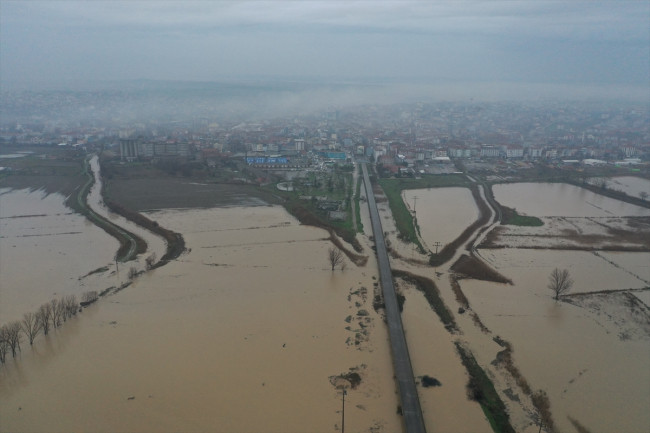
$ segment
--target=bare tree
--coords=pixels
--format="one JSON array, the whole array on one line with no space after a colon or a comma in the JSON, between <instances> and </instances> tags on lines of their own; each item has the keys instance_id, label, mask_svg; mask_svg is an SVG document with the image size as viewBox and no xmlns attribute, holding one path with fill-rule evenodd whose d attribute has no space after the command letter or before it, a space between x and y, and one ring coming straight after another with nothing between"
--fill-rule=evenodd
<instances>
[{"instance_id":1,"label":"bare tree","mask_svg":"<svg viewBox=\"0 0 650 433\"><path fill-rule=\"evenodd\" d=\"M147 270L148 270L152 269L156 261L157 257L155 252L152 253L152 254L145 259L145 265Z\"/></svg>"},{"instance_id":2,"label":"bare tree","mask_svg":"<svg viewBox=\"0 0 650 433\"><path fill-rule=\"evenodd\" d=\"M17 320L6 325L6 338L10 348L12 352L12 356L15 358L17 351L20 350L21 330L21 323Z\"/></svg>"},{"instance_id":3,"label":"bare tree","mask_svg":"<svg viewBox=\"0 0 650 433\"><path fill-rule=\"evenodd\" d=\"M38 319L37 314L29 312L24 314L21 324L22 331L24 332L28 339L30 345L32 345L35 338L41 330L41 325Z\"/></svg>"},{"instance_id":4,"label":"bare tree","mask_svg":"<svg viewBox=\"0 0 650 433\"><path fill-rule=\"evenodd\" d=\"M566 269L561 270L556 267L549 276L549 282L547 287L555 293L554 299L558 300L561 296L570 291L573 285L573 281L569 274L569 271Z\"/></svg>"},{"instance_id":5,"label":"bare tree","mask_svg":"<svg viewBox=\"0 0 650 433\"><path fill-rule=\"evenodd\" d=\"M8 332L7 325L3 325L0 329L0 363L4 364L6 360L6 355L9 349Z\"/></svg>"},{"instance_id":6,"label":"bare tree","mask_svg":"<svg viewBox=\"0 0 650 433\"><path fill-rule=\"evenodd\" d=\"M328 249L328 259L331 266L331 270L334 271L335 267L340 264L344 263L344 257L342 252L339 248L333 247Z\"/></svg>"},{"instance_id":7,"label":"bare tree","mask_svg":"<svg viewBox=\"0 0 650 433\"><path fill-rule=\"evenodd\" d=\"M97 291L87 291L82 294L82 299L81 297L82 302L87 303L91 303L97 300L98 299L98 295Z\"/></svg>"},{"instance_id":8,"label":"bare tree","mask_svg":"<svg viewBox=\"0 0 650 433\"><path fill-rule=\"evenodd\" d=\"M41 325L44 335L48 334L50 327L50 321L52 313L51 310L51 303L47 303L40 306L36 314Z\"/></svg>"},{"instance_id":9,"label":"bare tree","mask_svg":"<svg viewBox=\"0 0 650 433\"><path fill-rule=\"evenodd\" d=\"M51 312L50 320L53 328L57 328L61 324L63 311L60 304L60 301L56 299L52 299L50 302Z\"/></svg>"},{"instance_id":10,"label":"bare tree","mask_svg":"<svg viewBox=\"0 0 650 433\"><path fill-rule=\"evenodd\" d=\"M70 295L64 298L64 302L66 314L67 317L71 317L75 315L77 313L79 305L78 303L75 295Z\"/></svg>"}]
</instances>

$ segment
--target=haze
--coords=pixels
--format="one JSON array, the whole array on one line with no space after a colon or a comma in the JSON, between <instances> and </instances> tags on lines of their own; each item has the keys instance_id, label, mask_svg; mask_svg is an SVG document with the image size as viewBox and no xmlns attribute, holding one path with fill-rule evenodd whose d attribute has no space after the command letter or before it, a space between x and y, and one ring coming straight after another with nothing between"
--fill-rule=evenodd
<instances>
[{"instance_id":1,"label":"haze","mask_svg":"<svg viewBox=\"0 0 650 433\"><path fill-rule=\"evenodd\" d=\"M396 1L366 2L282 2L128 2L114 1L72 2L66 1L46 2L2 1L0 67L2 91L60 87L73 90L141 79L182 81L287 80L314 83L381 84L384 100L417 97L497 99L582 98L618 98L642 100L648 99L650 1L565 2L531 1L400 2ZM351 92L347 88L345 93L331 94L333 104L340 95L344 101L364 101L370 97L368 90Z\"/></svg>"}]
</instances>

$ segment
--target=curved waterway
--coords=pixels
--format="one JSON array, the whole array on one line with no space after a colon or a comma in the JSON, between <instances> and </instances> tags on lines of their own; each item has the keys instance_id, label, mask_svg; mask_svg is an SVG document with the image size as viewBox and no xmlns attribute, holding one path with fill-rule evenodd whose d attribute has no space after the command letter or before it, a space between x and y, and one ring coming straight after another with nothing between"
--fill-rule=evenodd
<instances>
[{"instance_id":1,"label":"curved waterway","mask_svg":"<svg viewBox=\"0 0 650 433\"><path fill-rule=\"evenodd\" d=\"M147 244L147 252L136 259L135 263L129 262L128 266L135 266L140 268L144 268L144 260L154 252L159 260L166 253L166 243L164 239L121 216L110 211L105 205L101 196L102 184L98 158L95 154L90 160L89 164L95 180L87 199L88 206L97 214L109 220L114 224L144 239Z\"/></svg>"}]
</instances>

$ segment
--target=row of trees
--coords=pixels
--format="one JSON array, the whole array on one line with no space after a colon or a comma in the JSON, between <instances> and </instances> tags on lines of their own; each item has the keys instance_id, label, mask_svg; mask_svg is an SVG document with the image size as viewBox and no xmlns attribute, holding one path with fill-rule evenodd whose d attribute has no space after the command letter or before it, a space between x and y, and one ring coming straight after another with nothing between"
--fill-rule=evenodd
<instances>
[{"instance_id":1,"label":"row of trees","mask_svg":"<svg viewBox=\"0 0 650 433\"><path fill-rule=\"evenodd\" d=\"M25 336L31 347L36 337L40 334L47 335L51 330L59 327L69 319L77 314L80 310L80 305L75 295L70 295L55 299L40 306L36 312L29 312L24 314L22 320L18 320L5 324L0 327L0 363L4 364L10 351L14 358L21 349L20 345ZM87 292L82 295L82 301L90 303L97 299L97 292Z\"/></svg>"}]
</instances>

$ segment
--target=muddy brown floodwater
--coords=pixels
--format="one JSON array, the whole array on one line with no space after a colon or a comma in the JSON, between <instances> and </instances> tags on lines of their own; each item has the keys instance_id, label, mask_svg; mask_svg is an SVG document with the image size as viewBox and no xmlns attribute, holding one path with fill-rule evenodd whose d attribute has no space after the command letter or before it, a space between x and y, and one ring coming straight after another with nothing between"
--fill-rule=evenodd
<instances>
[{"instance_id":1,"label":"muddy brown floodwater","mask_svg":"<svg viewBox=\"0 0 650 433\"><path fill-rule=\"evenodd\" d=\"M640 197L641 192L645 192L646 194L650 195L650 180L648 179L632 176L621 176L619 177L614 177L610 179L609 187L614 189L618 189L623 191L629 195L635 197Z\"/></svg>"},{"instance_id":2,"label":"muddy brown floodwater","mask_svg":"<svg viewBox=\"0 0 650 433\"><path fill-rule=\"evenodd\" d=\"M502 274L513 280L513 286L472 280L461 280L461 286L471 305L489 331L489 337L499 336L512 344L514 362L533 390L542 389L548 394L555 423L559 431L576 431L576 424L591 432L609 432L613 431L644 432L650 424L650 375L650 310L648 306L650 280L649 273L650 254L608 251L565 251L534 249L501 248L480 250L480 256ZM570 185L525 183L494 186L495 196L500 202L525 214L537 216L607 217L648 216L649 210L601 196ZM563 302L555 302L547 285L549 272L556 268L567 268L575 282L571 295ZM483 363L489 363L494 356L489 350L476 352ZM586 231L580 220L575 219L576 230L581 233ZM509 395L524 400L520 391ZM497 379L497 385L505 387L508 382Z\"/></svg>"},{"instance_id":3,"label":"muddy brown floodwater","mask_svg":"<svg viewBox=\"0 0 650 433\"><path fill-rule=\"evenodd\" d=\"M440 242L442 247L456 238L479 217L479 213L469 188L451 187L449 188L440 188L409 190L403 191L403 199L412 211L414 204L421 236L430 249L435 250L435 242Z\"/></svg>"},{"instance_id":4,"label":"muddy brown floodwater","mask_svg":"<svg viewBox=\"0 0 650 433\"><path fill-rule=\"evenodd\" d=\"M574 298L581 303L555 302L546 286L547 276L554 267L568 268L576 282L574 292L581 292L648 287L646 283L590 253L577 251L567 252L510 249L506 250L481 251L493 266L513 280L513 286L464 279L460 284L473 309L494 335L498 335L513 344L515 362L533 389L543 389L548 393L554 418L560 431L573 431L569 417L577 421L591 432L609 432L613 431L642 432L650 425L650 417L647 408L650 403L650 333L647 308L629 307L629 300L615 297ZM650 254L637 253L632 262L643 260L650 261ZM620 261L625 267L625 258Z\"/></svg>"},{"instance_id":5,"label":"muddy brown floodwater","mask_svg":"<svg viewBox=\"0 0 650 433\"><path fill-rule=\"evenodd\" d=\"M119 285L118 278L106 278L98 279L98 275L84 276L91 271L105 266L113 268L113 257L118 247L117 241L92 224L82 216L74 213L63 204L65 197L59 194L46 195L43 191L17 190L2 189L0 193L0 324L20 319L24 313L35 311L40 305L52 299L74 294L79 300L81 293L90 290L100 291L111 285Z\"/></svg>"},{"instance_id":6,"label":"muddy brown floodwater","mask_svg":"<svg viewBox=\"0 0 650 433\"><path fill-rule=\"evenodd\" d=\"M562 183L514 183L493 185L494 195L497 201L503 205L516 209L519 213L539 217L550 216L583 217L630 216L650 216L650 209L641 207L600 195L579 187Z\"/></svg>"},{"instance_id":7,"label":"muddy brown floodwater","mask_svg":"<svg viewBox=\"0 0 650 433\"><path fill-rule=\"evenodd\" d=\"M18 362L10 362L0 369L0 431L199 431L314 432L340 429L341 392L333 386L334 376L354 370L363 379L357 389L347 389L344 427L350 431L400 431L401 423L385 325L371 307L376 264L360 269L349 263L345 271L330 272L326 257L330 243L324 230L302 226L281 208L262 206L155 212L152 216L162 225L183 234L190 251L177 260L139 277L133 285L102 300L46 338L40 336L33 350L25 346Z\"/></svg>"}]
</instances>

